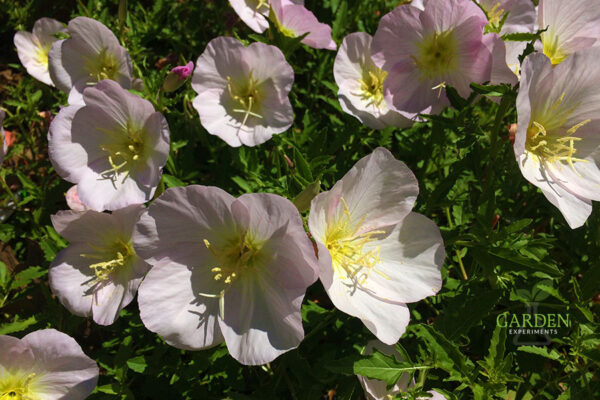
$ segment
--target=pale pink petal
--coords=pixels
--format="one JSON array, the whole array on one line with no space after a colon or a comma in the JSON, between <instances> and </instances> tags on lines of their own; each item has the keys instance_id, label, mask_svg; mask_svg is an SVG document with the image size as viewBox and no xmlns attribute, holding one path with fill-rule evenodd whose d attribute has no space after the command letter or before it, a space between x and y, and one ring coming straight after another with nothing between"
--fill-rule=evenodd
<instances>
[{"instance_id":1,"label":"pale pink petal","mask_svg":"<svg viewBox=\"0 0 600 400\"><path fill-rule=\"evenodd\" d=\"M444 261L445 255L444 244L439 229L435 223L421 214L410 212L394 229L385 239L372 242L367 245L365 251L376 248L380 249L380 263L374 266L365 282L361 287L376 297L389 302L411 303L436 294L442 288L442 279L440 271Z\"/></svg>"},{"instance_id":2,"label":"pale pink petal","mask_svg":"<svg viewBox=\"0 0 600 400\"><path fill-rule=\"evenodd\" d=\"M296 38L307 33L309 34L301 41L306 45L318 49L337 50L337 45L333 40L331 34L331 27L318 21L314 14L302 5L294 4L289 1L281 0L270 0L271 7L278 24L282 26L285 30L293 33Z\"/></svg>"},{"instance_id":3,"label":"pale pink petal","mask_svg":"<svg viewBox=\"0 0 600 400\"><path fill-rule=\"evenodd\" d=\"M6 371L12 369L21 369L26 370L32 368L35 362L33 353L27 344L14 337L6 335L0 335L0 376Z\"/></svg>"},{"instance_id":4,"label":"pale pink petal","mask_svg":"<svg viewBox=\"0 0 600 400\"><path fill-rule=\"evenodd\" d=\"M46 329L33 332L25 336L21 341L30 347L34 355L36 364L36 370L41 372L35 382L41 387L40 394L44 399L55 400L79 400L85 398L92 392L98 381L99 370L96 362L86 356L81 348L74 339L65 334L53 329Z\"/></svg>"},{"instance_id":5,"label":"pale pink petal","mask_svg":"<svg viewBox=\"0 0 600 400\"><path fill-rule=\"evenodd\" d=\"M542 166L538 160L534 159L531 155L523 154L518 160L519 166L524 177L533 184L541 189L543 193L550 202L559 209L572 229L582 226L590 215L592 211L592 205L590 200L582 198L567 190L558 182L553 179Z\"/></svg>"},{"instance_id":6,"label":"pale pink petal","mask_svg":"<svg viewBox=\"0 0 600 400\"><path fill-rule=\"evenodd\" d=\"M178 348L193 350L208 348L219 344L224 340L217 321L219 312L219 300L199 295L210 282L214 282L213 276L208 269L192 268L172 262L167 264L155 266L149 272L139 288L138 297L141 318L147 329L160 335L169 344Z\"/></svg>"},{"instance_id":7,"label":"pale pink petal","mask_svg":"<svg viewBox=\"0 0 600 400\"><path fill-rule=\"evenodd\" d=\"M258 7L259 3L258 0L229 0L230 5L235 11L243 22L253 30L258 33L263 33L268 28L269 24L267 19L270 9L268 4Z\"/></svg>"}]
</instances>

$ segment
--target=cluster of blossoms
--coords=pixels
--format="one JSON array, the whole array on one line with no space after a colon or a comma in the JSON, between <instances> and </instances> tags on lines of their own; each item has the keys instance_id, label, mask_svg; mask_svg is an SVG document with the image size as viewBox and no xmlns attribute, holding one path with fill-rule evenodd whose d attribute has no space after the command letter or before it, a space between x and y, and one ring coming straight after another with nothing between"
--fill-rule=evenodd
<instances>
[{"instance_id":1,"label":"cluster of blossoms","mask_svg":"<svg viewBox=\"0 0 600 400\"><path fill-rule=\"evenodd\" d=\"M130 55L106 26L90 18L78 17L64 25L47 17L36 22L32 32L18 32L14 39L20 59L31 76L68 94L68 103L51 122L48 135L50 159L58 175L75 185L65 195L71 211L62 211L51 217L55 230L71 242L50 265L49 280L54 295L75 315L90 317L99 325L111 325L138 292L139 312L144 325L174 347L190 350L210 348L224 342L233 357L247 366L267 363L300 344L304 336L300 308L307 289L319 278L334 305L343 312L359 318L382 343L377 345L386 355L403 334L411 318L407 304L435 295L442 287L441 269L445 256L444 243L436 223L412 210L420 188L412 171L383 147L358 161L331 189L312 198L308 220L311 242L298 209L288 200L275 194L246 194L236 198L216 187L195 185L168 189L154 199L169 154L170 132L165 117L148 101L128 90L143 89L133 76ZM335 60L334 73L342 109L373 129L408 126L425 114L437 113L449 104L445 89L452 86L463 98L471 95L470 83L521 84L517 100L518 128L514 148L521 171L564 215L571 227L582 226L591 211L591 200L600 200L599 137L600 72L594 65L600 55L600 4L591 0L541 0L537 11L530 0L448 0L423 0L401 5L382 18L374 37L364 32L351 33L343 40ZM234 38L220 37L211 40L196 62L172 69L160 91L176 91L189 77L197 95L193 103L206 130L234 147L259 145L292 127L294 116L289 97L295 73L278 47L257 42L246 46ZM52 330L34 332L21 340L0 335L0 397L37 398L83 398L93 390L98 374L97 367L71 338ZM249 27L260 34L271 26L282 34L317 49L337 50L329 25L321 24L300 0L230 0L230 4ZM414 386L405 375L390 393L383 383L360 378L369 399L392 396ZM543 31L538 51L519 63L525 45L502 40L502 35ZM0 146L0 162L7 148Z\"/></svg>"}]
</instances>

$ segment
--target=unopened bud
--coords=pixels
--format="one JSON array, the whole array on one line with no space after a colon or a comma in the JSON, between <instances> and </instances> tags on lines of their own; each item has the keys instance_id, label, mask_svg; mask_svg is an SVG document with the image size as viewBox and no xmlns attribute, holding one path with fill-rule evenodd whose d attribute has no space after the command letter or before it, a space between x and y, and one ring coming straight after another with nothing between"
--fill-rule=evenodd
<instances>
[{"instance_id":1,"label":"unopened bud","mask_svg":"<svg viewBox=\"0 0 600 400\"><path fill-rule=\"evenodd\" d=\"M320 181L318 180L308 185L296 198L292 201L299 211L300 212L306 211L310 206L312 200L320 191Z\"/></svg>"},{"instance_id":2,"label":"unopened bud","mask_svg":"<svg viewBox=\"0 0 600 400\"><path fill-rule=\"evenodd\" d=\"M180 88L191 75L193 71L194 66L193 62L190 61L187 65L183 66L178 66L173 68L166 77L163 84L163 90L166 92L172 92Z\"/></svg>"}]
</instances>

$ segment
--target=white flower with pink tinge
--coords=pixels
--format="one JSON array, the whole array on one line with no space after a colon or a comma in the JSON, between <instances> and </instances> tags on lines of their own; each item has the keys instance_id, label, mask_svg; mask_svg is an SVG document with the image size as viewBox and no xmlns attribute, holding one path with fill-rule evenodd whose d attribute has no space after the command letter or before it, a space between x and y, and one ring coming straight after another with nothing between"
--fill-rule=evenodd
<instances>
[{"instance_id":1,"label":"white flower with pink tinge","mask_svg":"<svg viewBox=\"0 0 600 400\"><path fill-rule=\"evenodd\" d=\"M139 285L150 266L137 256L132 245L132 235L135 224L145 209L142 205L133 205L115 211L111 214L89 210L81 212L71 211L62 211L52 216L52 223L57 232L70 242L69 246L61 251L52 262L49 271L49 281L52 291L69 311L78 316L91 316L95 322L101 325L110 325L118 318L120 311L132 301Z\"/></svg>"},{"instance_id":2,"label":"white flower with pink tinge","mask_svg":"<svg viewBox=\"0 0 600 400\"><path fill-rule=\"evenodd\" d=\"M17 49L18 56L21 62L26 68L28 73L36 79L50 86L54 86L48 70L48 54L52 46L59 39L55 36L59 33L66 33L67 29L63 24L56 20L49 18L41 18L35 22L32 32L20 31L15 34L14 39L14 43Z\"/></svg>"},{"instance_id":3,"label":"white flower with pink tinge","mask_svg":"<svg viewBox=\"0 0 600 400\"><path fill-rule=\"evenodd\" d=\"M193 185L186 187L167 189L150 207L137 224L133 241L136 252L153 266L140 286L138 298L141 319L148 329L161 335L168 344L182 349L197 350L213 347L225 341L230 354L241 363L248 365L264 364L299 345L304 335L300 310L305 291L317 278L317 262L313 246L304 229L300 213L290 201L273 194L248 194L235 198L219 188Z\"/></svg>"},{"instance_id":4,"label":"white flower with pink tinge","mask_svg":"<svg viewBox=\"0 0 600 400\"><path fill-rule=\"evenodd\" d=\"M192 79L192 87L199 94L193 101L194 108L198 111L202 125L210 134L218 136L233 147L259 145L269 140L272 136L286 131L293 124L293 110L288 96L294 80L293 70L279 49L262 43L254 43L246 47L234 38L220 37L210 41L202 55L198 58Z\"/></svg>"},{"instance_id":5,"label":"white flower with pink tinge","mask_svg":"<svg viewBox=\"0 0 600 400\"><path fill-rule=\"evenodd\" d=\"M409 311L406 303L411 303L436 294L442 286L440 270L445 257L443 242L439 229L431 220L420 214L411 211L418 194L418 183L410 169L384 148L377 148L369 155L359 160L349 172L328 191L317 195L312 202L308 221L310 231L317 243L321 282L333 303L339 310L361 319L365 325L378 339L387 344L395 344L404 332L409 322Z\"/></svg>"},{"instance_id":6,"label":"white flower with pink tinge","mask_svg":"<svg viewBox=\"0 0 600 400\"><path fill-rule=\"evenodd\" d=\"M372 48L372 59L378 67L389 73L383 87L385 100L390 108L399 112L418 113L435 113L448 103L444 88L448 85L454 87L462 97L468 97L471 92L470 84L489 81L492 67L492 53L484 41L483 28L489 23L482 10L470 0L449 0L445 1L424 1L424 11L410 5L400 5L382 18L374 38Z\"/></svg>"},{"instance_id":7,"label":"white flower with pink tinge","mask_svg":"<svg viewBox=\"0 0 600 400\"><path fill-rule=\"evenodd\" d=\"M76 184L79 198L89 208L96 211L115 210L133 204L140 204L148 201L152 198L161 178L162 168L166 163L169 152L169 129L165 118L155 110L150 102L125 90L117 83L111 80L104 80L86 89L83 93L82 103L62 108L50 125L48 137L50 159L56 171L63 179Z\"/></svg>"},{"instance_id":8,"label":"white flower with pink tinge","mask_svg":"<svg viewBox=\"0 0 600 400\"><path fill-rule=\"evenodd\" d=\"M551 59L539 53L528 56L524 61L519 92L517 100L518 128L515 139L514 150L521 171L526 179L541 189L546 198L560 210L571 228L576 228L583 225L592 211L592 201L600 201L600 69L597 62L600 57L600 48L591 48L574 53L554 67Z\"/></svg>"},{"instance_id":9,"label":"white flower with pink tinge","mask_svg":"<svg viewBox=\"0 0 600 400\"><path fill-rule=\"evenodd\" d=\"M551 61L553 65L559 64L572 54L580 50L600 46L600 2L593 0L540 0L538 8L538 24L541 29L548 29L541 34L542 51Z\"/></svg>"},{"instance_id":10,"label":"white flower with pink tinge","mask_svg":"<svg viewBox=\"0 0 600 400\"><path fill-rule=\"evenodd\" d=\"M82 95L84 89L102 80L110 79L115 81L126 89L132 88L132 67L130 57L126 49L121 46L116 36L104 25L98 21L85 17L76 17L68 23L68 32L72 37L54 43L49 53L49 72L52 80L58 89L69 94L69 104L81 103Z\"/></svg>"},{"instance_id":11,"label":"white flower with pink tinge","mask_svg":"<svg viewBox=\"0 0 600 400\"><path fill-rule=\"evenodd\" d=\"M21 339L6 335L0 335L0 399L9 399L26 400L33 399L56 400L82 400L89 396L97 384L99 373L99 369L95 361L86 356L81 348L74 339L63 333L53 329L45 329L30 333Z\"/></svg>"},{"instance_id":12,"label":"white flower with pink tinge","mask_svg":"<svg viewBox=\"0 0 600 400\"><path fill-rule=\"evenodd\" d=\"M306 37L302 39L302 43L310 47L318 49L337 50L337 45L333 40L331 34L332 30L330 26L319 22L313 13L300 4L296 4L289 0L270 0L271 9L274 22L278 30L284 35L293 38L299 37L308 33Z\"/></svg>"},{"instance_id":13,"label":"white flower with pink tinge","mask_svg":"<svg viewBox=\"0 0 600 400\"><path fill-rule=\"evenodd\" d=\"M387 126L406 127L411 125L412 121L408 117L414 117L414 115L407 114L406 116L389 109L383 95L383 85L388 73L376 66L371 59L371 49L372 37L366 33L356 32L345 37L336 57L334 65L334 77L339 89L338 95L342 109L346 112L354 116L367 126L373 129L382 129Z\"/></svg>"}]
</instances>

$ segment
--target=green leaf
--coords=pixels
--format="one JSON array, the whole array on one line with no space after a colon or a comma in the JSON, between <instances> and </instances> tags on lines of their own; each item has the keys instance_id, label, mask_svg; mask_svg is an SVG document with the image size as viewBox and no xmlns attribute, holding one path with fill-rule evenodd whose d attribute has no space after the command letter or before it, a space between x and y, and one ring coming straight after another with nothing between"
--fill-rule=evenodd
<instances>
[{"instance_id":1,"label":"green leaf","mask_svg":"<svg viewBox=\"0 0 600 400\"><path fill-rule=\"evenodd\" d=\"M554 349L549 350L547 347L539 346L520 346L517 350L532 354L538 355L552 360L559 360L564 357L558 352Z\"/></svg>"},{"instance_id":2,"label":"green leaf","mask_svg":"<svg viewBox=\"0 0 600 400\"><path fill-rule=\"evenodd\" d=\"M3 335L11 334L16 332L20 332L26 329L37 322L37 321L34 315L24 320L20 320L18 315L13 322L1 325L0 328L0 334Z\"/></svg>"},{"instance_id":3,"label":"green leaf","mask_svg":"<svg viewBox=\"0 0 600 400\"><path fill-rule=\"evenodd\" d=\"M512 33L508 34L502 35L502 39L505 41L512 41L531 42L529 41L535 40L539 37L539 33Z\"/></svg>"},{"instance_id":4,"label":"green leaf","mask_svg":"<svg viewBox=\"0 0 600 400\"><path fill-rule=\"evenodd\" d=\"M472 382L474 378L474 372L475 366L472 361L468 358L459 350L458 346L450 341L442 334L429 325L419 324L410 326L409 329L414 332L418 339L424 342L427 350L434 361L435 366L444 370L450 374L450 379L463 382Z\"/></svg>"},{"instance_id":5,"label":"green leaf","mask_svg":"<svg viewBox=\"0 0 600 400\"><path fill-rule=\"evenodd\" d=\"M130 369L138 373L142 373L146 370L147 366L147 364L146 360L144 356L138 356L128 360L126 363L129 368Z\"/></svg>"},{"instance_id":6,"label":"green leaf","mask_svg":"<svg viewBox=\"0 0 600 400\"><path fill-rule=\"evenodd\" d=\"M298 174L309 182L313 182L314 180L313 176L311 172L309 164L299 151L294 148L294 161Z\"/></svg>"},{"instance_id":7,"label":"green leaf","mask_svg":"<svg viewBox=\"0 0 600 400\"><path fill-rule=\"evenodd\" d=\"M387 356L380 352L376 352L367 358L356 361L353 366L353 373L359 375L372 379L376 379L384 381L389 385L395 384L400 378L402 374L430 368L429 366L416 366L412 365L408 362L400 362L395 360L394 357Z\"/></svg>"},{"instance_id":8,"label":"green leaf","mask_svg":"<svg viewBox=\"0 0 600 400\"><path fill-rule=\"evenodd\" d=\"M169 188L174 187L179 187L186 186L185 182L182 181L178 178L174 176L168 174L164 174L163 173L162 178L165 183Z\"/></svg>"},{"instance_id":9,"label":"green leaf","mask_svg":"<svg viewBox=\"0 0 600 400\"><path fill-rule=\"evenodd\" d=\"M14 290L16 289L27 286L30 282L47 274L48 271L38 266L32 266L22 271L15 275L14 279L10 288Z\"/></svg>"}]
</instances>

